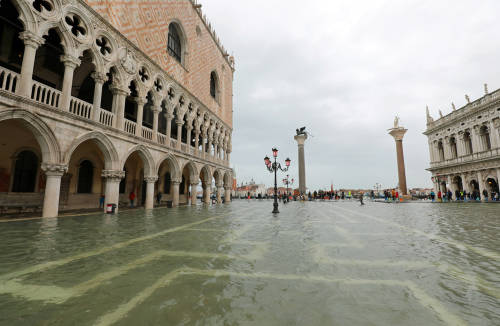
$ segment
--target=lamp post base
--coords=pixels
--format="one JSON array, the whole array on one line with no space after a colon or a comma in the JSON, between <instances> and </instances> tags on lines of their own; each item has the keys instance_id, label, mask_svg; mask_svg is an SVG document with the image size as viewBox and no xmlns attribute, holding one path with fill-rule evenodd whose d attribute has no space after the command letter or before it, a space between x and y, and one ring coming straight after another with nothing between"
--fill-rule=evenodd
<instances>
[{"instance_id":1,"label":"lamp post base","mask_svg":"<svg viewBox=\"0 0 500 326\"><path fill-rule=\"evenodd\" d=\"M276 202L274 202L273 205L273 209L272 213L275 214L279 213L278 207L278 203Z\"/></svg>"}]
</instances>

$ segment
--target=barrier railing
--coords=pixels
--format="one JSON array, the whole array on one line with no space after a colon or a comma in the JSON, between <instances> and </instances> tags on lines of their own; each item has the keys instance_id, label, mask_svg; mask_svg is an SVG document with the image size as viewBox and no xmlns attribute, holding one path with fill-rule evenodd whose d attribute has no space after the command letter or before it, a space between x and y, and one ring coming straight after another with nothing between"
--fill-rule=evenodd
<instances>
[{"instance_id":1,"label":"barrier railing","mask_svg":"<svg viewBox=\"0 0 500 326\"><path fill-rule=\"evenodd\" d=\"M10 92L15 93L18 81L19 81L20 75L14 72L2 67L0 67L0 89L3 90Z\"/></svg>"},{"instance_id":2,"label":"barrier railing","mask_svg":"<svg viewBox=\"0 0 500 326\"><path fill-rule=\"evenodd\" d=\"M163 134L159 132L158 131L157 136L158 142L163 145L166 145L166 136Z\"/></svg>"},{"instance_id":3,"label":"barrier railing","mask_svg":"<svg viewBox=\"0 0 500 326\"><path fill-rule=\"evenodd\" d=\"M136 131L137 125L135 122L125 119L124 130L124 131L128 133L133 134L135 135Z\"/></svg>"},{"instance_id":4,"label":"barrier railing","mask_svg":"<svg viewBox=\"0 0 500 326\"><path fill-rule=\"evenodd\" d=\"M170 147L172 148L176 148L176 140L172 139L170 141Z\"/></svg>"},{"instance_id":5,"label":"barrier railing","mask_svg":"<svg viewBox=\"0 0 500 326\"><path fill-rule=\"evenodd\" d=\"M152 130L148 128L143 126L141 132L143 138L150 140L152 140L153 136L153 132Z\"/></svg>"},{"instance_id":6,"label":"barrier railing","mask_svg":"<svg viewBox=\"0 0 500 326\"><path fill-rule=\"evenodd\" d=\"M113 126L114 114L112 112L101 109L100 112L100 116L99 120L101 124L111 127Z\"/></svg>"},{"instance_id":7,"label":"barrier railing","mask_svg":"<svg viewBox=\"0 0 500 326\"><path fill-rule=\"evenodd\" d=\"M70 100L70 104L69 111L74 114L79 116L82 117L89 119L91 118L92 106L93 108L92 104L90 104L84 101L77 98L72 97Z\"/></svg>"},{"instance_id":8,"label":"barrier railing","mask_svg":"<svg viewBox=\"0 0 500 326\"><path fill-rule=\"evenodd\" d=\"M37 102L49 105L53 107L58 107L61 94L61 92L41 83L37 82L33 80L32 82L32 86L31 99Z\"/></svg>"}]
</instances>

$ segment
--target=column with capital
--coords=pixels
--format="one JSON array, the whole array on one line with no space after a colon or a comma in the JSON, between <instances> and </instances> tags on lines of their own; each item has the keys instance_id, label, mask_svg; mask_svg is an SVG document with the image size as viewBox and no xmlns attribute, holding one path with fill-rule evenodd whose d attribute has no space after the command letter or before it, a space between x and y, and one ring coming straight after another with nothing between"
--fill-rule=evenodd
<instances>
[{"instance_id":1,"label":"column with capital","mask_svg":"<svg viewBox=\"0 0 500 326\"><path fill-rule=\"evenodd\" d=\"M473 145L473 153L481 152L482 150L480 135L480 129L477 125L473 127L473 132L471 133Z\"/></svg>"},{"instance_id":2,"label":"column with capital","mask_svg":"<svg viewBox=\"0 0 500 326\"><path fill-rule=\"evenodd\" d=\"M156 142L158 141L158 129L159 115L162 111L162 109L160 105L155 105L153 108L153 141Z\"/></svg>"},{"instance_id":3,"label":"column with capital","mask_svg":"<svg viewBox=\"0 0 500 326\"><path fill-rule=\"evenodd\" d=\"M168 108L166 114L165 112L166 126L166 133L167 145L170 146L171 141L171 127L172 119L174 118L173 111L172 111L169 109Z\"/></svg>"},{"instance_id":4,"label":"column with capital","mask_svg":"<svg viewBox=\"0 0 500 326\"><path fill-rule=\"evenodd\" d=\"M176 118L177 132L177 136L176 149L180 150L181 149L182 135L182 127L184 123L184 122L183 118L178 118L177 120Z\"/></svg>"},{"instance_id":5,"label":"column with capital","mask_svg":"<svg viewBox=\"0 0 500 326\"><path fill-rule=\"evenodd\" d=\"M191 204L192 206L196 206L197 200L197 188L199 183L197 182L193 182L189 185L191 185Z\"/></svg>"},{"instance_id":6,"label":"column with capital","mask_svg":"<svg viewBox=\"0 0 500 326\"><path fill-rule=\"evenodd\" d=\"M41 169L45 172L46 178L45 192L44 197L43 210L42 217L58 217L59 202L61 181L62 176L67 172L68 168L67 165L46 163L42 163Z\"/></svg>"},{"instance_id":7,"label":"column with capital","mask_svg":"<svg viewBox=\"0 0 500 326\"><path fill-rule=\"evenodd\" d=\"M191 133L193 129L191 121L188 121L187 124L186 128L187 130L187 149L188 153L191 153Z\"/></svg>"},{"instance_id":8,"label":"column with capital","mask_svg":"<svg viewBox=\"0 0 500 326\"><path fill-rule=\"evenodd\" d=\"M65 67L63 82L61 98L59 104L59 108L63 110L69 110L73 80L74 71L76 67L80 65L81 60L76 57L69 55L63 55L60 57L61 63L62 61Z\"/></svg>"},{"instance_id":9,"label":"column with capital","mask_svg":"<svg viewBox=\"0 0 500 326\"><path fill-rule=\"evenodd\" d=\"M403 137L408 130L395 124L395 128L389 129L389 133L394 139L396 144L397 160L398 169L399 189L401 194L407 195L407 186L406 181L405 168L403 148Z\"/></svg>"},{"instance_id":10,"label":"column with capital","mask_svg":"<svg viewBox=\"0 0 500 326\"><path fill-rule=\"evenodd\" d=\"M148 177L144 177L144 181L146 182L146 194L145 205L145 209L153 209L154 207L154 192L155 184L159 177L155 176L150 176Z\"/></svg>"},{"instance_id":11,"label":"column with capital","mask_svg":"<svg viewBox=\"0 0 500 326\"><path fill-rule=\"evenodd\" d=\"M481 199L481 201L485 201L485 199L483 195L483 191L485 188L483 182L483 180L482 175L480 171L477 171L477 179L479 190L479 195Z\"/></svg>"},{"instance_id":12,"label":"column with capital","mask_svg":"<svg viewBox=\"0 0 500 326\"><path fill-rule=\"evenodd\" d=\"M222 194L224 190L223 189L223 185L221 184L217 184L216 187L216 200L218 204L221 204L222 202Z\"/></svg>"},{"instance_id":13,"label":"column with capital","mask_svg":"<svg viewBox=\"0 0 500 326\"><path fill-rule=\"evenodd\" d=\"M207 142L207 133L206 128L202 127L202 152L200 156L203 158L207 157L206 156L206 152Z\"/></svg>"},{"instance_id":14,"label":"column with capital","mask_svg":"<svg viewBox=\"0 0 500 326\"><path fill-rule=\"evenodd\" d=\"M458 135L457 140L458 138L457 145L457 157L461 157L465 155L465 134L462 130L462 132L459 132Z\"/></svg>"},{"instance_id":15,"label":"column with capital","mask_svg":"<svg viewBox=\"0 0 500 326\"><path fill-rule=\"evenodd\" d=\"M124 124L125 116L124 114L126 97L129 93L129 89L123 86L114 84L111 89L113 95L112 106L112 112L114 113L115 117L113 121L113 127L114 127L120 130L124 130Z\"/></svg>"},{"instance_id":16,"label":"column with capital","mask_svg":"<svg viewBox=\"0 0 500 326\"><path fill-rule=\"evenodd\" d=\"M195 142L194 155L198 155L199 149L199 142L200 132L198 127L196 125L195 128Z\"/></svg>"},{"instance_id":17,"label":"column with capital","mask_svg":"<svg viewBox=\"0 0 500 326\"><path fill-rule=\"evenodd\" d=\"M306 132L295 136L294 135L294 139L297 141L298 147L298 151L299 185L299 191L301 195L305 194L307 189L306 184L305 160L304 144L308 137Z\"/></svg>"},{"instance_id":18,"label":"column with capital","mask_svg":"<svg viewBox=\"0 0 500 326\"><path fill-rule=\"evenodd\" d=\"M20 79L19 84L17 89L17 93L22 96L29 97L31 96L32 77L33 73L35 59L37 50L45 41L43 38L30 31L25 31L20 33L19 37L24 41L24 51L22 63Z\"/></svg>"},{"instance_id":19,"label":"column with capital","mask_svg":"<svg viewBox=\"0 0 500 326\"><path fill-rule=\"evenodd\" d=\"M106 208L108 204L117 204L115 212L118 212L119 200L119 186L121 181L125 176L125 171L121 170L103 170L101 175L105 180L105 197L104 212L106 212Z\"/></svg>"},{"instance_id":20,"label":"column with capital","mask_svg":"<svg viewBox=\"0 0 500 326\"><path fill-rule=\"evenodd\" d=\"M94 85L93 107L93 113L92 120L99 122L100 120L101 101L102 97L102 88L107 79L107 77L105 74L96 72L92 72L90 76L94 79L95 87Z\"/></svg>"},{"instance_id":21,"label":"column with capital","mask_svg":"<svg viewBox=\"0 0 500 326\"><path fill-rule=\"evenodd\" d=\"M203 201L205 204L209 204L210 202L210 190L211 184L208 182L204 182L202 183L203 193Z\"/></svg>"},{"instance_id":22,"label":"column with capital","mask_svg":"<svg viewBox=\"0 0 500 326\"><path fill-rule=\"evenodd\" d=\"M143 112L145 102L146 104L146 99L143 97L138 97L134 98L135 102L136 102L137 108L137 119L136 132L136 136L141 137L142 137Z\"/></svg>"},{"instance_id":23,"label":"column with capital","mask_svg":"<svg viewBox=\"0 0 500 326\"><path fill-rule=\"evenodd\" d=\"M469 193L469 187L467 181L466 175L467 174L463 173L462 172L461 177L463 190L468 193Z\"/></svg>"},{"instance_id":24,"label":"column with capital","mask_svg":"<svg viewBox=\"0 0 500 326\"><path fill-rule=\"evenodd\" d=\"M179 186L181 182L180 180L173 180L171 181L172 197L172 207L178 207L179 205Z\"/></svg>"}]
</instances>

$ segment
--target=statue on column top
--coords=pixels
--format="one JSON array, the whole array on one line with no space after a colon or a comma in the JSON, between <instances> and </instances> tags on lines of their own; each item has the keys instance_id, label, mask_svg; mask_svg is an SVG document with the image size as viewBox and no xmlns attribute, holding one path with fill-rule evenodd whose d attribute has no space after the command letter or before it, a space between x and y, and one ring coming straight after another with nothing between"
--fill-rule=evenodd
<instances>
[{"instance_id":1,"label":"statue on column top","mask_svg":"<svg viewBox=\"0 0 500 326\"><path fill-rule=\"evenodd\" d=\"M400 119L396 114L394 121L394 127L395 129L399 128L399 123Z\"/></svg>"}]
</instances>

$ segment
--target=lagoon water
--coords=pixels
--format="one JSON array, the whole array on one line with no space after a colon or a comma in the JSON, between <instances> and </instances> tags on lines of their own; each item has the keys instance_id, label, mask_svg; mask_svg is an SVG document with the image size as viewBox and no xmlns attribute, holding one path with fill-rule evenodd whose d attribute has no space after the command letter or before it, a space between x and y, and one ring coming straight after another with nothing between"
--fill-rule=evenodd
<instances>
[{"instance_id":1,"label":"lagoon water","mask_svg":"<svg viewBox=\"0 0 500 326\"><path fill-rule=\"evenodd\" d=\"M355 202L294 202L280 206L280 215L272 216L272 201L236 201L228 205L185 207L166 209L124 211L115 216L97 214L53 219L41 219L0 223L0 325L332 325L500 325L500 204L432 204L428 203L386 204L368 202L364 207Z\"/></svg>"}]
</instances>

